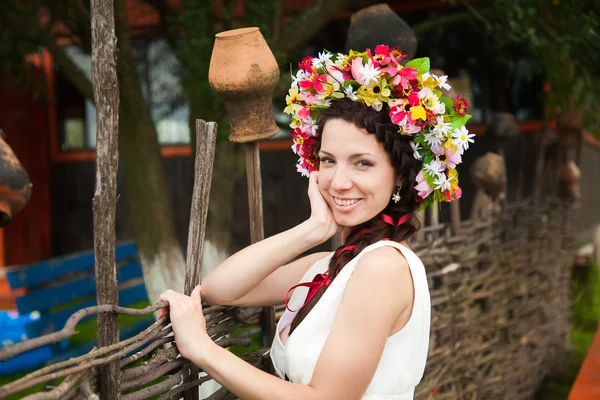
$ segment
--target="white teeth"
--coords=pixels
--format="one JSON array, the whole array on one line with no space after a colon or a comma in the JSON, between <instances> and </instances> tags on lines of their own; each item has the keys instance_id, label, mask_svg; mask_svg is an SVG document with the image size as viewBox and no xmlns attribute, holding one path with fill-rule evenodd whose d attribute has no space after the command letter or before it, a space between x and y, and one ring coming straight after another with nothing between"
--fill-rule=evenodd
<instances>
[{"instance_id":1,"label":"white teeth","mask_svg":"<svg viewBox=\"0 0 600 400\"><path fill-rule=\"evenodd\" d=\"M334 199L335 203L341 206L349 206L354 204L359 201L359 199L345 200L339 199L334 197Z\"/></svg>"}]
</instances>

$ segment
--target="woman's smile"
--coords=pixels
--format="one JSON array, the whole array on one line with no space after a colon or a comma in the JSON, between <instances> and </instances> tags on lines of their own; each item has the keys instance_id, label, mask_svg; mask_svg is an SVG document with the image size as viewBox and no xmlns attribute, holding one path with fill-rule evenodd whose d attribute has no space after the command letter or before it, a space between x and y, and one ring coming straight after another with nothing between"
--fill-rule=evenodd
<instances>
[{"instance_id":1,"label":"woman's smile","mask_svg":"<svg viewBox=\"0 0 600 400\"><path fill-rule=\"evenodd\" d=\"M335 208L341 212L347 213L355 209L362 200L361 198L346 198L336 197L332 195L331 197L335 206Z\"/></svg>"}]
</instances>

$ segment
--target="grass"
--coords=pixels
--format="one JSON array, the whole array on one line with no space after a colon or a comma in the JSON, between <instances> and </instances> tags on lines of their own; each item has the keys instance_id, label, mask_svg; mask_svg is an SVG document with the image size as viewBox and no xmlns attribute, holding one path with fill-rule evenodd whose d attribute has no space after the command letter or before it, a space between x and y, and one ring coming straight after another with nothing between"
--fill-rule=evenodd
<instances>
[{"instance_id":1,"label":"grass","mask_svg":"<svg viewBox=\"0 0 600 400\"><path fill-rule=\"evenodd\" d=\"M574 301L572 319L572 327L570 337L572 351L563 368L561 375L553 377L545 382L540 393L536 396L538 400L566 400L568 396L582 364L591 345L600 321L600 273L598 265L592 264L587 270L585 275L582 279L574 281L573 286Z\"/></svg>"},{"instance_id":2,"label":"grass","mask_svg":"<svg viewBox=\"0 0 600 400\"><path fill-rule=\"evenodd\" d=\"M77 326L77 334L72 335L69 348L76 348L77 346L85 344L96 339L97 319L93 318ZM40 384L13 395L6 397L7 400L18 400L30 394L41 392L50 386L54 387L59 385L64 378L60 378L52 381ZM233 353L240 356L249 351L255 350L261 348L261 335L259 333L252 336L252 345L248 347L239 347L235 346L228 348ZM25 376L32 371L26 371L9 375L0 376L0 386L12 382ZM133 325L143 317L119 315L119 325L121 328ZM143 308L150 304L147 302L139 302L127 307L136 308ZM148 356L133 363L130 367L138 366L150 357ZM253 327L244 327L233 331L232 334L240 333L245 330ZM148 386L157 383L167 377L163 377L145 385ZM159 397L155 395L153 398Z\"/></svg>"},{"instance_id":3,"label":"grass","mask_svg":"<svg viewBox=\"0 0 600 400\"><path fill-rule=\"evenodd\" d=\"M69 348L72 349L95 340L96 339L97 319L93 318L78 325L76 329L77 333L71 337ZM50 386L54 387L59 385L64 378L61 378L37 385L11 396L6 397L7 400L17 400L21 399L27 395L43 391L46 387ZM9 375L0 376L0 385L4 385L21 378L32 372L31 370ZM126 327L134 324L144 317L134 316L119 315L119 327ZM143 308L149 305L148 301L143 301L127 306L133 308ZM138 365L144 360L140 360L134 365Z\"/></svg>"}]
</instances>

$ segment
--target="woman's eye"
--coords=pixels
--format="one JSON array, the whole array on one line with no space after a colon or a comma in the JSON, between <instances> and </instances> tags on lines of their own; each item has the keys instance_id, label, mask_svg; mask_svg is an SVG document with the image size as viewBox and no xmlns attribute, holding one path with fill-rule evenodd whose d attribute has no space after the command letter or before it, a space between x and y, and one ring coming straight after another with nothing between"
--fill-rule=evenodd
<instances>
[{"instance_id":1,"label":"woman's eye","mask_svg":"<svg viewBox=\"0 0 600 400\"><path fill-rule=\"evenodd\" d=\"M369 167L374 165L370 162L365 160L361 160L356 163L357 166L364 167Z\"/></svg>"},{"instance_id":2,"label":"woman's eye","mask_svg":"<svg viewBox=\"0 0 600 400\"><path fill-rule=\"evenodd\" d=\"M320 162L324 164L332 164L333 162L333 160L331 158L327 157L322 157L321 159L320 157Z\"/></svg>"}]
</instances>

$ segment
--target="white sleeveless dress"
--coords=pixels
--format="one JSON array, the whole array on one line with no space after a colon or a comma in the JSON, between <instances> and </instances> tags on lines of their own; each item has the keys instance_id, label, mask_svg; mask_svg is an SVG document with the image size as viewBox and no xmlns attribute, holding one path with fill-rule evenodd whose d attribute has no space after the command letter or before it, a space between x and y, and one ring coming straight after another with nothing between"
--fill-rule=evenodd
<instances>
[{"instance_id":1,"label":"white sleeveless dress","mask_svg":"<svg viewBox=\"0 0 600 400\"><path fill-rule=\"evenodd\" d=\"M398 332L388 337L379 363L371 382L361 400L413 400L415 388L422 378L426 363L429 344L431 305L426 273L422 262L412 250L394 241L382 240L367 247L344 267L311 311L289 337L284 346L280 335L291 323L295 314L286 309L277 325L277 333L273 342L270 355L276 372L282 379L286 377L292 382L306 385L310 383L317 361L331 329L346 286L360 257L369 251L385 246L391 246L399 249L407 260L413 279L415 296L412 313L406 325ZM300 282L310 282L317 273L326 273L332 254L314 263L302 278ZM289 300L289 309L296 310L301 307L308 293L308 287L297 287Z\"/></svg>"}]
</instances>

